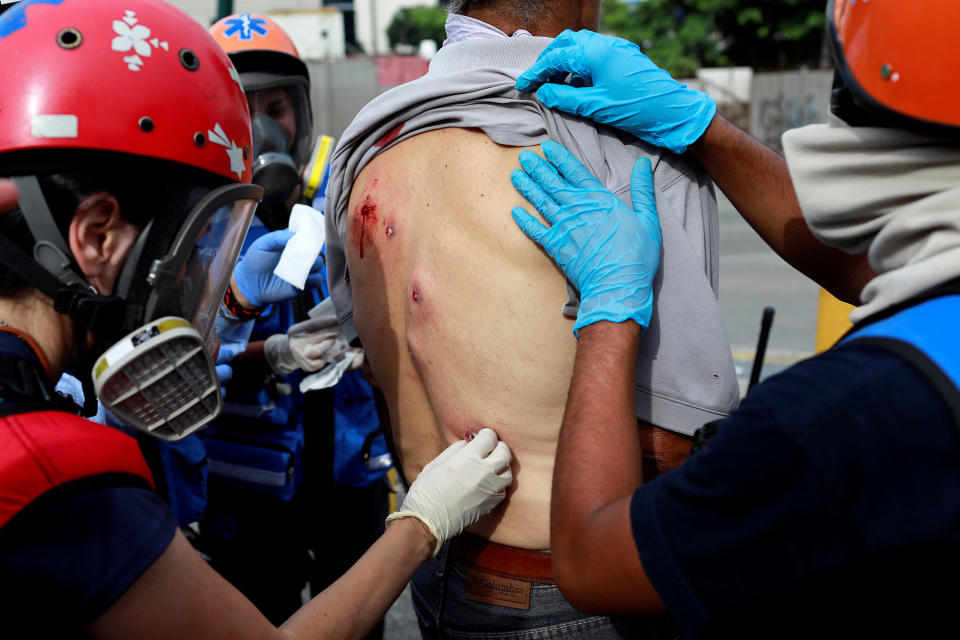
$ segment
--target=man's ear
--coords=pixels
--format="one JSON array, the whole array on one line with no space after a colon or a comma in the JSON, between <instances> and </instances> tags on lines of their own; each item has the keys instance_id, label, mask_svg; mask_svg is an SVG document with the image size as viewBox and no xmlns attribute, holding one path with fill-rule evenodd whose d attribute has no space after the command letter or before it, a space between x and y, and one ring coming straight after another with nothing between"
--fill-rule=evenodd
<instances>
[{"instance_id":1,"label":"man's ear","mask_svg":"<svg viewBox=\"0 0 960 640\"><path fill-rule=\"evenodd\" d=\"M111 194L103 192L88 197L78 205L70 224L68 232L68 241L69 247L80 268L99 292L106 294L112 291L125 259L141 230L123 217L117 199Z\"/></svg>"}]
</instances>

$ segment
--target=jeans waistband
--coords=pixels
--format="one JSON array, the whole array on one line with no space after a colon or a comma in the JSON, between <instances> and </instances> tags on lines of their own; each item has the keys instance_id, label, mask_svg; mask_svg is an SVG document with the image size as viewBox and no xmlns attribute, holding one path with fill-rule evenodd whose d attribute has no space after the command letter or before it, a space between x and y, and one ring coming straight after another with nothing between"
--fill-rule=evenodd
<instances>
[{"instance_id":1,"label":"jeans waistband","mask_svg":"<svg viewBox=\"0 0 960 640\"><path fill-rule=\"evenodd\" d=\"M450 544L450 558L474 569L505 578L545 584L554 584L550 564L551 555L549 551L541 551L518 548L494 543L468 533L463 533L455 538Z\"/></svg>"}]
</instances>

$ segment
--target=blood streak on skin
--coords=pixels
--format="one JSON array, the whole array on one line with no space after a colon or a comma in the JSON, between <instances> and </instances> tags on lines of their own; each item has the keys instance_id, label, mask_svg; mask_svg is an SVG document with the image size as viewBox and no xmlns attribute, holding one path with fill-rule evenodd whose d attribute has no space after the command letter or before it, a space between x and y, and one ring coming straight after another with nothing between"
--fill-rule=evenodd
<instances>
[{"instance_id":1,"label":"blood streak on skin","mask_svg":"<svg viewBox=\"0 0 960 640\"><path fill-rule=\"evenodd\" d=\"M374 144L375 147L380 148L386 147L398 137L403 128L405 123L401 123L392 129L390 131Z\"/></svg>"},{"instance_id":2,"label":"blood streak on skin","mask_svg":"<svg viewBox=\"0 0 960 640\"><path fill-rule=\"evenodd\" d=\"M374 227L377 221L377 214L376 216L377 205L368 193L364 198L363 202L357 206L354 213L353 230L353 240L359 251L360 258L363 259L365 251L364 242L365 233L368 227Z\"/></svg>"}]
</instances>

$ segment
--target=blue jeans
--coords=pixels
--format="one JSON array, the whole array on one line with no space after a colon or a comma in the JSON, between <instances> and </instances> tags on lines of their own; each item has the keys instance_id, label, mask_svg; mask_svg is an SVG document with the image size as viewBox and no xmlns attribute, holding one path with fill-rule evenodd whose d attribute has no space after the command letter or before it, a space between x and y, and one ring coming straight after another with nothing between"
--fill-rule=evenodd
<instances>
[{"instance_id":1,"label":"blue jeans","mask_svg":"<svg viewBox=\"0 0 960 640\"><path fill-rule=\"evenodd\" d=\"M574 609L564 598L555 584L531 584L528 610L480 602L466 598L468 566L452 559L449 553L449 545L445 545L437 557L424 564L411 580L412 599L424 640L477 640L481 639L530 640L562 638L566 640L619 640L625 638L641 638L647 640L666 640L680 637L675 627L667 617L625 618L589 615Z\"/></svg>"}]
</instances>

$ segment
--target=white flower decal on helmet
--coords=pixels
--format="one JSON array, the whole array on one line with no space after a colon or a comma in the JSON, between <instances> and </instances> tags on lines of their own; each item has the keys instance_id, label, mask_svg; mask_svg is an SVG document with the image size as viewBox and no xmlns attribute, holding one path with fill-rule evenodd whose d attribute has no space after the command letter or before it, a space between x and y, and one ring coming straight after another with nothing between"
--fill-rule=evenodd
<instances>
[{"instance_id":1,"label":"white flower decal on helmet","mask_svg":"<svg viewBox=\"0 0 960 640\"><path fill-rule=\"evenodd\" d=\"M139 71L145 62L142 58L148 58L152 56L153 48L162 48L169 51L169 44L165 41L161 42L158 38L150 39L151 31L148 27L138 23L136 12L127 10L123 19L113 20L113 29L116 34L111 43L111 49L120 52L127 52L133 50L134 54L123 57L123 60L131 71Z\"/></svg>"}]
</instances>

